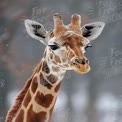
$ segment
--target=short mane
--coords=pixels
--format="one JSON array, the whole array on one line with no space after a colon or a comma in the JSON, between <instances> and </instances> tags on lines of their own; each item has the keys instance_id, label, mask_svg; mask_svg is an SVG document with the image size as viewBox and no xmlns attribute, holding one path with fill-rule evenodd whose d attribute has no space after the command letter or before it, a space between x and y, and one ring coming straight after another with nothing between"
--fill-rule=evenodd
<instances>
[{"instance_id":1,"label":"short mane","mask_svg":"<svg viewBox=\"0 0 122 122\"><path fill-rule=\"evenodd\" d=\"M24 87L16 97L14 104L8 112L5 122L12 122L13 119L17 113L22 104L22 103L27 92L29 87L30 87L31 83L32 80L34 75L40 68L41 63L39 63L35 69L30 79L28 79Z\"/></svg>"}]
</instances>

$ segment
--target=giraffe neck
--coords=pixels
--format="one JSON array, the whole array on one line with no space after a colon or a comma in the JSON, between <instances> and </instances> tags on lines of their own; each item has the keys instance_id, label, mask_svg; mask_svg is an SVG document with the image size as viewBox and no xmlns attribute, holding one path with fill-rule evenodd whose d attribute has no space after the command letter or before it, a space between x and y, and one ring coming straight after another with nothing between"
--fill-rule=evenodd
<instances>
[{"instance_id":1,"label":"giraffe neck","mask_svg":"<svg viewBox=\"0 0 122 122\"><path fill-rule=\"evenodd\" d=\"M61 79L62 81L65 71L57 67L56 65L50 64L51 62L46 58L42 58L42 59L34 74L31 79L31 84L29 88L28 89L21 106L17 113L12 122L49 122L50 118L51 118L51 114L53 110L56 100L58 92L59 89L61 84Z\"/></svg>"}]
</instances>

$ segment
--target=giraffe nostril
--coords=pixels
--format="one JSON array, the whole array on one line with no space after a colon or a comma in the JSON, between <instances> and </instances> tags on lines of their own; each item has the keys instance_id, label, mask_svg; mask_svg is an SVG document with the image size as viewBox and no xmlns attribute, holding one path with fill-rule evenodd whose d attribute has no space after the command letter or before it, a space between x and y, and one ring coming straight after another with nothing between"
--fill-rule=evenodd
<instances>
[{"instance_id":1,"label":"giraffe nostril","mask_svg":"<svg viewBox=\"0 0 122 122\"><path fill-rule=\"evenodd\" d=\"M72 64L75 65L76 65L83 64L81 65L89 64L89 60L86 59L76 58L73 60L72 59Z\"/></svg>"},{"instance_id":2,"label":"giraffe nostril","mask_svg":"<svg viewBox=\"0 0 122 122\"><path fill-rule=\"evenodd\" d=\"M82 60L81 64L85 65L86 63L86 61L84 60Z\"/></svg>"},{"instance_id":3,"label":"giraffe nostril","mask_svg":"<svg viewBox=\"0 0 122 122\"><path fill-rule=\"evenodd\" d=\"M86 62L85 59L82 59L78 58L80 59L76 59L73 61L77 64L81 64L85 65Z\"/></svg>"},{"instance_id":4,"label":"giraffe nostril","mask_svg":"<svg viewBox=\"0 0 122 122\"><path fill-rule=\"evenodd\" d=\"M79 64L80 62L81 64L81 60L77 59L75 59L75 62Z\"/></svg>"}]
</instances>

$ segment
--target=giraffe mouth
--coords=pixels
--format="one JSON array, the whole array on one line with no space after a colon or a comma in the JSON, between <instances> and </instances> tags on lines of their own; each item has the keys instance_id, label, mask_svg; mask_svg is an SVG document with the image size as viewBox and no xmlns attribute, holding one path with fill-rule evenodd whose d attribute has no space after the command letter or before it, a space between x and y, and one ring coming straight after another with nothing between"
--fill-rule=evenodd
<instances>
[{"instance_id":1,"label":"giraffe mouth","mask_svg":"<svg viewBox=\"0 0 122 122\"><path fill-rule=\"evenodd\" d=\"M72 68L73 70L78 73L83 74L88 73L90 70L90 65L88 64L83 65L81 64L82 65L72 66Z\"/></svg>"}]
</instances>

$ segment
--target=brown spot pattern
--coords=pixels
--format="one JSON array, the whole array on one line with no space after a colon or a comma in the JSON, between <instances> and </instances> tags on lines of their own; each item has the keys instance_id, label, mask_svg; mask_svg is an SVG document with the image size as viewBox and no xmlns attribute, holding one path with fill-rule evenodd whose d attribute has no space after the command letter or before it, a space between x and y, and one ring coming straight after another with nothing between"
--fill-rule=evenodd
<instances>
[{"instance_id":1,"label":"brown spot pattern","mask_svg":"<svg viewBox=\"0 0 122 122\"><path fill-rule=\"evenodd\" d=\"M61 63L61 61L58 55L57 57L55 54L55 59L56 63Z\"/></svg>"},{"instance_id":2,"label":"brown spot pattern","mask_svg":"<svg viewBox=\"0 0 122 122\"><path fill-rule=\"evenodd\" d=\"M26 96L25 97L23 105L26 107L27 107L31 99L31 96L30 91L28 91Z\"/></svg>"},{"instance_id":3,"label":"brown spot pattern","mask_svg":"<svg viewBox=\"0 0 122 122\"><path fill-rule=\"evenodd\" d=\"M53 106L50 111L50 115L51 117L54 107L55 106Z\"/></svg>"},{"instance_id":4,"label":"brown spot pattern","mask_svg":"<svg viewBox=\"0 0 122 122\"><path fill-rule=\"evenodd\" d=\"M55 63L53 64L57 65L55 61L52 61L52 63Z\"/></svg>"},{"instance_id":5,"label":"brown spot pattern","mask_svg":"<svg viewBox=\"0 0 122 122\"><path fill-rule=\"evenodd\" d=\"M71 51L70 52L69 57L71 60L74 56L75 57L74 53Z\"/></svg>"},{"instance_id":6,"label":"brown spot pattern","mask_svg":"<svg viewBox=\"0 0 122 122\"><path fill-rule=\"evenodd\" d=\"M7 114L5 122L12 122L13 119L16 115L18 111L22 104L23 100L24 99L27 92L31 84L32 78L32 77L26 82L26 83L24 87L17 96L15 100L14 104L8 112L8 114ZM33 75L32 76L34 75L34 72Z\"/></svg>"},{"instance_id":7,"label":"brown spot pattern","mask_svg":"<svg viewBox=\"0 0 122 122\"><path fill-rule=\"evenodd\" d=\"M52 87L52 85L48 83L49 82L45 79L44 78L41 72L40 75L40 81L41 85L45 86L46 87L49 89L53 88Z\"/></svg>"},{"instance_id":8,"label":"brown spot pattern","mask_svg":"<svg viewBox=\"0 0 122 122\"><path fill-rule=\"evenodd\" d=\"M54 54L50 53L50 59L53 59L53 55Z\"/></svg>"},{"instance_id":9,"label":"brown spot pattern","mask_svg":"<svg viewBox=\"0 0 122 122\"><path fill-rule=\"evenodd\" d=\"M51 73L48 77L47 75L47 80L53 84L57 82L56 81L59 79L57 77L52 74Z\"/></svg>"},{"instance_id":10,"label":"brown spot pattern","mask_svg":"<svg viewBox=\"0 0 122 122\"><path fill-rule=\"evenodd\" d=\"M58 92L60 88L62 82L60 80L60 82L55 88L55 92Z\"/></svg>"},{"instance_id":11,"label":"brown spot pattern","mask_svg":"<svg viewBox=\"0 0 122 122\"><path fill-rule=\"evenodd\" d=\"M43 71L48 74L50 73L49 67L48 66L46 62L46 61L43 62L42 71Z\"/></svg>"},{"instance_id":12,"label":"brown spot pattern","mask_svg":"<svg viewBox=\"0 0 122 122\"><path fill-rule=\"evenodd\" d=\"M52 66L52 70L55 72L59 72L59 69L57 68Z\"/></svg>"},{"instance_id":13,"label":"brown spot pattern","mask_svg":"<svg viewBox=\"0 0 122 122\"><path fill-rule=\"evenodd\" d=\"M33 106L31 105L27 113L27 118L26 122L45 122L46 118L46 112L42 111L43 112L35 113L33 110Z\"/></svg>"},{"instance_id":14,"label":"brown spot pattern","mask_svg":"<svg viewBox=\"0 0 122 122\"><path fill-rule=\"evenodd\" d=\"M34 77L32 81L31 89L34 94L38 86L37 79L37 77Z\"/></svg>"},{"instance_id":15,"label":"brown spot pattern","mask_svg":"<svg viewBox=\"0 0 122 122\"><path fill-rule=\"evenodd\" d=\"M36 97L35 96L35 101L40 105L46 108L48 108L52 102L53 100L53 96L50 94L46 94L45 96L42 92L41 94L38 90Z\"/></svg>"},{"instance_id":16,"label":"brown spot pattern","mask_svg":"<svg viewBox=\"0 0 122 122\"><path fill-rule=\"evenodd\" d=\"M25 110L21 109L16 119L15 118L15 122L23 122L24 118L24 111Z\"/></svg>"},{"instance_id":17,"label":"brown spot pattern","mask_svg":"<svg viewBox=\"0 0 122 122\"><path fill-rule=\"evenodd\" d=\"M69 67L69 65L68 64L64 64L64 67Z\"/></svg>"},{"instance_id":18,"label":"brown spot pattern","mask_svg":"<svg viewBox=\"0 0 122 122\"><path fill-rule=\"evenodd\" d=\"M56 98L53 106L50 110L50 116L51 116L55 105L57 97Z\"/></svg>"}]
</instances>

